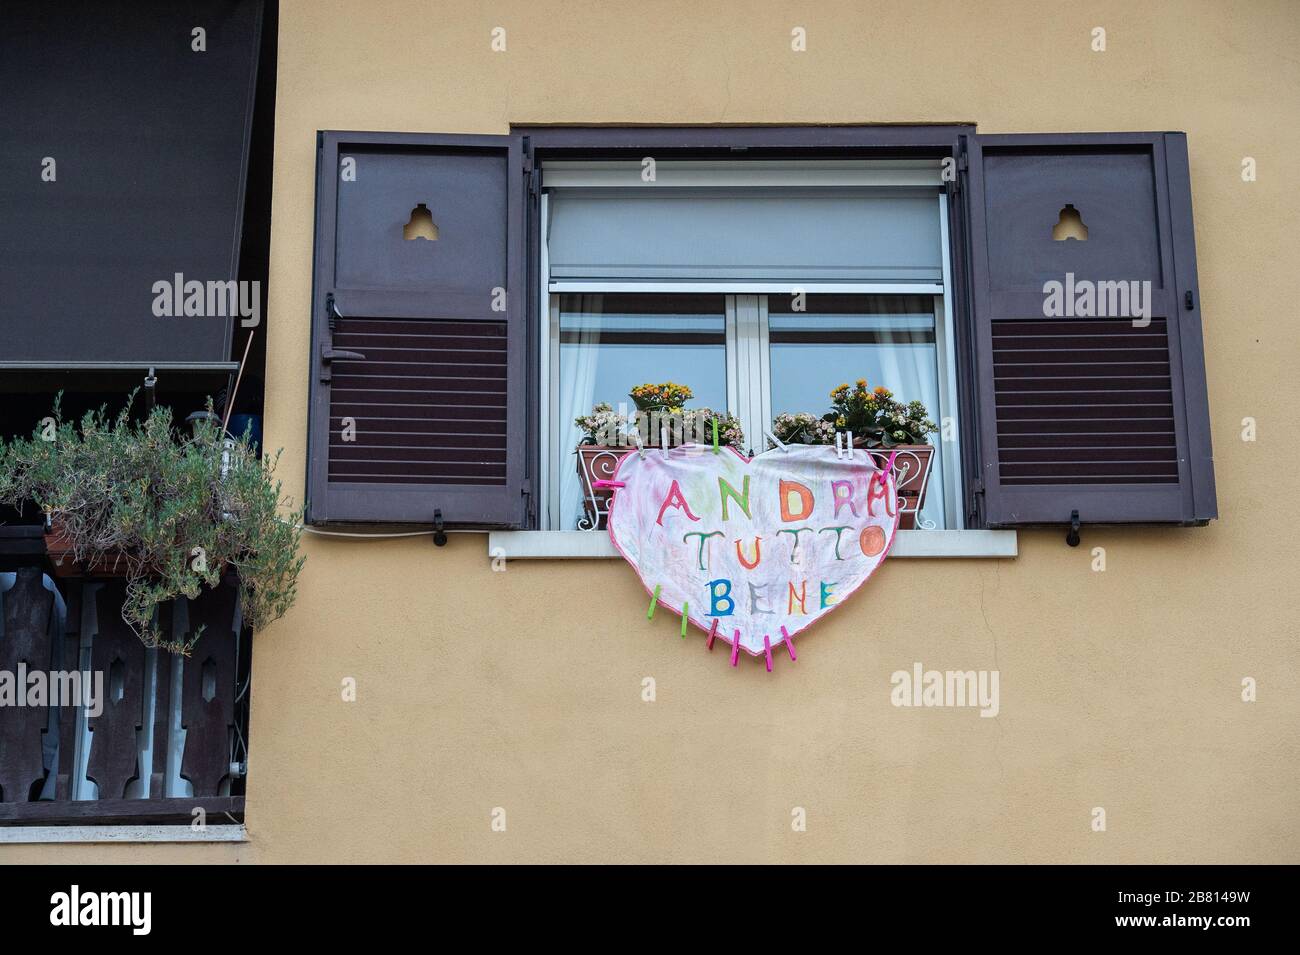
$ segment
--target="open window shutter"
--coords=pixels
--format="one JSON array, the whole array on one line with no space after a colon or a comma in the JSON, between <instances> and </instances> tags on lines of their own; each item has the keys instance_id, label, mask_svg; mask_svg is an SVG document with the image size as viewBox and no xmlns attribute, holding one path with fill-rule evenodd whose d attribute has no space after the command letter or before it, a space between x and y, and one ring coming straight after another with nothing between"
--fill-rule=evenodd
<instances>
[{"instance_id":1,"label":"open window shutter","mask_svg":"<svg viewBox=\"0 0 1300 955\"><path fill-rule=\"evenodd\" d=\"M308 519L309 523L412 523L467 527L519 527L526 515L525 430L524 159L519 137L327 132L319 135L310 409Z\"/></svg>"},{"instance_id":2,"label":"open window shutter","mask_svg":"<svg viewBox=\"0 0 1300 955\"><path fill-rule=\"evenodd\" d=\"M976 380L981 472L974 487L984 492L984 516L990 527L1069 522L1076 511L1082 523L1131 522L1204 523L1216 513L1186 141L1182 133L979 135L968 143L969 280L977 367ZM1076 215L1087 230L1087 238L1057 238ZM1060 297L1053 303L1050 282L1061 283Z\"/></svg>"}]
</instances>

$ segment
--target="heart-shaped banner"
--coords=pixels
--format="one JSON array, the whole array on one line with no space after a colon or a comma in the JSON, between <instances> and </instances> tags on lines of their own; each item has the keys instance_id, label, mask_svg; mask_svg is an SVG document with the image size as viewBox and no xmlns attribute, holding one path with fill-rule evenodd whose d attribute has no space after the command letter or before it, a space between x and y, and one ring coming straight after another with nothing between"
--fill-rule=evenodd
<instances>
[{"instance_id":1,"label":"heart-shaped banner","mask_svg":"<svg viewBox=\"0 0 1300 955\"><path fill-rule=\"evenodd\" d=\"M685 617L697 627L734 645L754 655L766 654L786 640L793 658L792 637L840 605L868 579L890 550L900 518L893 470L880 470L871 454L858 450L839 455L832 447L793 445L748 458L729 448L685 447L628 452L620 461L611 485L616 488L608 520L611 539L659 605Z\"/></svg>"}]
</instances>

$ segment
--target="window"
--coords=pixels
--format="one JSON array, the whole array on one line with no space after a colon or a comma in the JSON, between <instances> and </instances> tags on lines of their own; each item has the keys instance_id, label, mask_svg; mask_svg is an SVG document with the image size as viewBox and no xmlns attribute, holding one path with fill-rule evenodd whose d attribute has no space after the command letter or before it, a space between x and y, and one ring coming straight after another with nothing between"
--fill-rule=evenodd
<instances>
[{"instance_id":1,"label":"window","mask_svg":"<svg viewBox=\"0 0 1300 955\"><path fill-rule=\"evenodd\" d=\"M826 382L853 382L859 378L888 387L904 400L921 400L935 421L955 422L956 413L947 373L953 363L952 353L944 346L946 331L941 297L832 294L808 297L803 311L795 311L790 296L771 296L767 309L771 378L771 407L777 411L819 409L827 403ZM917 522L922 527L951 528L960 527L960 494L947 495L946 487L958 488L956 427L949 427L947 442L933 435L937 459L932 463L927 494Z\"/></svg>"},{"instance_id":2,"label":"window","mask_svg":"<svg viewBox=\"0 0 1300 955\"><path fill-rule=\"evenodd\" d=\"M944 296L943 216L938 162L859 162L659 163L654 185L628 187L641 179L642 166L623 163L564 163L543 167L547 319L541 370L549 398L541 526L554 530L592 529L576 448L583 436L573 421L601 402L631 414L630 390L640 383L671 381L690 386L694 395L688 407L725 410L741 419L748 451L763 452L774 416L786 412L826 413L833 386L862 379L890 388L901 401L922 401L932 419L956 422L954 355ZM927 492L916 526L943 529L963 526L956 427L949 427L946 447L936 434Z\"/></svg>"},{"instance_id":3,"label":"window","mask_svg":"<svg viewBox=\"0 0 1300 955\"><path fill-rule=\"evenodd\" d=\"M628 390L648 377L690 383L696 394L692 406L722 409L727 406L725 297L718 295L585 293L558 296L558 412L555 422L556 448L575 448L581 435L573 420L588 413L595 403L604 402L616 408L629 403ZM571 455L557 463L555 482L558 489L560 525L571 530L583 516L583 490Z\"/></svg>"},{"instance_id":4,"label":"window","mask_svg":"<svg viewBox=\"0 0 1300 955\"><path fill-rule=\"evenodd\" d=\"M571 530L580 518L573 420L588 401L618 403L634 384L683 376L697 394L694 404L724 407L740 420L756 452L776 412L826 410L830 386L861 377L922 403L937 424L922 528L996 528L1068 523L1204 523L1216 515L1186 144L1183 133L978 135L973 126L529 128L498 136L324 132L319 137L307 518L310 524L410 524L482 529ZM1048 283L1076 280L1145 289L1143 315L1043 317ZM1057 228L1067 213L1081 217L1089 239L1071 240ZM426 242L405 235L418 216Z\"/></svg>"}]
</instances>

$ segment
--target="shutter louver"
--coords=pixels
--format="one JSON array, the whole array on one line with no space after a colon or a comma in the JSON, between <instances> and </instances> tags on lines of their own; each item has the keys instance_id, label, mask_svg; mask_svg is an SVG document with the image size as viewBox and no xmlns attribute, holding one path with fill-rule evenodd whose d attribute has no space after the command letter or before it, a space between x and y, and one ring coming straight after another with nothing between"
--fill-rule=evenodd
<instances>
[{"instance_id":1,"label":"shutter louver","mask_svg":"<svg viewBox=\"0 0 1300 955\"><path fill-rule=\"evenodd\" d=\"M969 144L966 207L970 233L968 262L974 342L981 473L985 523L997 527L1069 522L1077 510L1081 523L1203 523L1216 515L1185 136L1175 133L975 136ZM1057 230L1074 214L1078 220L1063 236Z\"/></svg>"},{"instance_id":2,"label":"shutter louver","mask_svg":"<svg viewBox=\"0 0 1300 955\"><path fill-rule=\"evenodd\" d=\"M1092 321L1070 319L1059 321L993 321L992 333L1000 482L1004 485L1148 483L1178 484L1176 439L1165 319L1153 320L1148 328L1134 328L1130 320Z\"/></svg>"},{"instance_id":3,"label":"shutter louver","mask_svg":"<svg viewBox=\"0 0 1300 955\"><path fill-rule=\"evenodd\" d=\"M339 319L334 336L336 347L366 355L363 360L337 362L331 387L329 477L335 483L507 484L507 446L506 421L507 323ZM359 436L352 442L344 441L344 418L355 421Z\"/></svg>"},{"instance_id":4,"label":"shutter louver","mask_svg":"<svg viewBox=\"0 0 1300 955\"><path fill-rule=\"evenodd\" d=\"M434 523L467 528L518 527L524 522L524 344L522 151L514 137L327 133L322 135L318 195L308 520L312 523Z\"/></svg>"}]
</instances>

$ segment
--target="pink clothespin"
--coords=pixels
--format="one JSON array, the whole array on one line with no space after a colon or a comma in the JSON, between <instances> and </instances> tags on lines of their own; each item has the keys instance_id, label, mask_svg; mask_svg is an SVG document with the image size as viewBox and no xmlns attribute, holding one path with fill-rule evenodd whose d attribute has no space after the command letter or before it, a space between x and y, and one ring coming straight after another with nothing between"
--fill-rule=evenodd
<instances>
[{"instance_id":1,"label":"pink clothespin","mask_svg":"<svg viewBox=\"0 0 1300 955\"><path fill-rule=\"evenodd\" d=\"M707 638L706 647L710 652L713 648L713 644L718 632L719 622L716 617L713 621L710 631Z\"/></svg>"},{"instance_id":2,"label":"pink clothespin","mask_svg":"<svg viewBox=\"0 0 1300 955\"><path fill-rule=\"evenodd\" d=\"M897 450L892 450L883 468L874 475L874 479L880 482L881 486L885 488L888 474L893 470L895 459L898 453Z\"/></svg>"},{"instance_id":3,"label":"pink clothespin","mask_svg":"<svg viewBox=\"0 0 1300 955\"><path fill-rule=\"evenodd\" d=\"M740 648L740 632L737 628L734 632L730 665L736 668L738 661L738 656Z\"/></svg>"},{"instance_id":4,"label":"pink clothespin","mask_svg":"<svg viewBox=\"0 0 1300 955\"><path fill-rule=\"evenodd\" d=\"M792 638L785 626L780 627L791 661L797 660L794 643Z\"/></svg>"},{"instance_id":5,"label":"pink clothespin","mask_svg":"<svg viewBox=\"0 0 1300 955\"><path fill-rule=\"evenodd\" d=\"M765 634L763 639L765 656L766 668L768 673L772 673L772 655L769 635Z\"/></svg>"}]
</instances>

